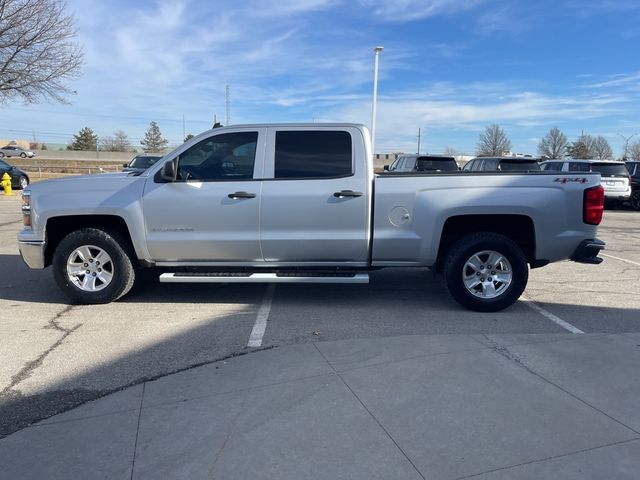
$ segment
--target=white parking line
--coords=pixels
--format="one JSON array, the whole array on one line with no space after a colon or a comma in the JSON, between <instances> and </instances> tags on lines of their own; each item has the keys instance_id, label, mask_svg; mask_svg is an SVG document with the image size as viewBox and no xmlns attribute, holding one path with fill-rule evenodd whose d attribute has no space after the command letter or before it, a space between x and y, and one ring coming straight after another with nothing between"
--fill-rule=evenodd
<instances>
[{"instance_id":1,"label":"white parking line","mask_svg":"<svg viewBox=\"0 0 640 480\"><path fill-rule=\"evenodd\" d=\"M612 255L601 253L598 254L601 255L605 257L611 258L624 262L637 266L640 266L640 263L625 259L617 257Z\"/></svg>"},{"instance_id":2,"label":"white parking line","mask_svg":"<svg viewBox=\"0 0 640 480\"><path fill-rule=\"evenodd\" d=\"M583 334L586 333L541 307L533 301L521 295L520 299L524 301L527 306L534 310L563 328L574 334Z\"/></svg>"},{"instance_id":3,"label":"white parking line","mask_svg":"<svg viewBox=\"0 0 640 480\"><path fill-rule=\"evenodd\" d=\"M249 338L248 347L260 347L262 344L262 340L265 333L275 289L275 284L269 284L267 288L257 315L256 321Z\"/></svg>"}]
</instances>

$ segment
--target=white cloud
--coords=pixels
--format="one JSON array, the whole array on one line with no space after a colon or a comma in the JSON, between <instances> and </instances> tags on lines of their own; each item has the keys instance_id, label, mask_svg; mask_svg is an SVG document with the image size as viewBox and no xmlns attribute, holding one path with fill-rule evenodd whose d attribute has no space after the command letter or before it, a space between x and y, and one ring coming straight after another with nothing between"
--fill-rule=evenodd
<instances>
[{"instance_id":1,"label":"white cloud","mask_svg":"<svg viewBox=\"0 0 640 480\"><path fill-rule=\"evenodd\" d=\"M403 149L410 152L417 129L458 131L460 138L474 136L488 124L497 123L506 128L533 128L545 130L560 121L584 121L588 119L605 117L618 111L627 99L621 96L605 95L557 96L533 92L510 93L495 84L476 84L466 86L448 87L448 95L440 100L429 96L425 91L405 93L392 99L383 97L379 99L377 123L378 151L389 151ZM326 120L339 120L370 124L370 101L363 100L336 111ZM486 93L481 97L472 99L480 91ZM440 85L436 90L444 92ZM441 151L446 145L439 145ZM403 143L402 138L410 140Z\"/></svg>"},{"instance_id":2,"label":"white cloud","mask_svg":"<svg viewBox=\"0 0 640 480\"><path fill-rule=\"evenodd\" d=\"M422 19L439 15L451 15L470 10L485 2L487 0L360 0L359 3L365 8L370 8L374 14L386 21L393 22L402 22Z\"/></svg>"},{"instance_id":3,"label":"white cloud","mask_svg":"<svg viewBox=\"0 0 640 480\"><path fill-rule=\"evenodd\" d=\"M606 81L589 85L589 87L596 88L601 88L618 87L625 86L637 87L640 82L640 72L634 72L636 73L623 74L612 76L611 79Z\"/></svg>"}]
</instances>

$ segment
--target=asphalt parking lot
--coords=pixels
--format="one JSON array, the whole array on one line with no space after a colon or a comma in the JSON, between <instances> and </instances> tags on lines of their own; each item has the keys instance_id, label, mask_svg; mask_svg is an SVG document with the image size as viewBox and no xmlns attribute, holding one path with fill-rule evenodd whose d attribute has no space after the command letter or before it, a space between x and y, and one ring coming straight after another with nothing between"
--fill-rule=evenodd
<instances>
[{"instance_id":1,"label":"asphalt parking lot","mask_svg":"<svg viewBox=\"0 0 640 480\"><path fill-rule=\"evenodd\" d=\"M70 306L54 282L50 271L31 271L21 262L15 238L20 226L19 197L0 197L0 326L3 340L0 352L0 438L34 422L122 388L202 364L271 347L345 339L444 334L549 334L568 335L640 332L640 214L629 210L607 210L598 236L608 243L604 263L596 267L565 262L532 271L524 299L504 312L481 314L464 310L450 298L441 280L425 270L385 270L372 273L370 285L212 285L171 285L158 283L154 275L146 275L131 294L117 303L98 306ZM263 335L256 335L256 320L266 321ZM248 347L253 332L254 346Z\"/></svg>"}]
</instances>

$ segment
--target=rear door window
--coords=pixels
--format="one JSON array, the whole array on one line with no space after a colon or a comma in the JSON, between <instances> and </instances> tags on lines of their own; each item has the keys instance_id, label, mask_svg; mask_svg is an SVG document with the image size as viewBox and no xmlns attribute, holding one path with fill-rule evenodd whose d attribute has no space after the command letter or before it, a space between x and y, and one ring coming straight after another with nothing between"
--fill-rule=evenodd
<instances>
[{"instance_id":1,"label":"rear door window","mask_svg":"<svg viewBox=\"0 0 640 480\"><path fill-rule=\"evenodd\" d=\"M353 175L353 160L351 135L345 131L316 131L276 131L274 175L276 179L306 179L335 178Z\"/></svg>"},{"instance_id":2,"label":"rear door window","mask_svg":"<svg viewBox=\"0 0 640 480\"><path fill-rule=\"evenodd\" d=\"M502 160L500 163L500 169L503 171L512 171L519 172L536 171L540 171L540 167L538 163L534 160L530 161L516 160Z\"/></svg>"},{"instance_id":3,"label":"rear door window","mask_svg":"<svg viewBox=\"0 0 640 480\"><path fill-rule=\"evenodd\" d=\"M561 162L551 162L549 163L545 163L541 168L545 171L561 171L562 169L563 163Z\"/></svg>"},{"instance_id":4,"label":"rear door window","mask_svg":"<svg viewBox=\"0 0 640 480\"><path fill-rule=\"evenodd\" d=\"M453 158L431 158L419 157L417 161L416 168L417 171L457 171L458 169L457 164Z\"/></svg>"},{"instance_id":5,"label":"rear door window","mask_svg":"<svg viewBox=\"0 0 640 480\"><path fill-rule=\"evenodd\" d=\"M569 171L578 172L590 172L591 170L591 165L587 162L569 162Z\"/></svg>"}]
</instances>

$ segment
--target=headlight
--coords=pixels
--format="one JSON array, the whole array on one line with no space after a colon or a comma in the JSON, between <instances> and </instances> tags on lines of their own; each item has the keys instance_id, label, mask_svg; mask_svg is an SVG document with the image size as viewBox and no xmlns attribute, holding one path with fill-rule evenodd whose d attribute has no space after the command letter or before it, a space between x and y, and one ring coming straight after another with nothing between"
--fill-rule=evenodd
<instances>
[{"instance_id":1,"label":"headlight","mask_svg":"<svg viewBox=\"0 0 640 480\"><path fill-rule=\"evenodd\" d=\"M25 228L31 228L31 207L30 202L31 192L27 190L22 192L22 206L21 208L22 212L23 224Z\"/></svg>"}]
</instances>

